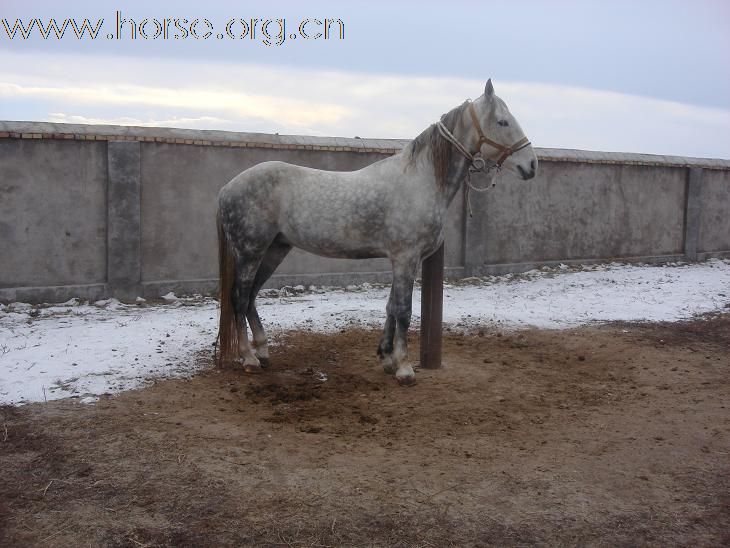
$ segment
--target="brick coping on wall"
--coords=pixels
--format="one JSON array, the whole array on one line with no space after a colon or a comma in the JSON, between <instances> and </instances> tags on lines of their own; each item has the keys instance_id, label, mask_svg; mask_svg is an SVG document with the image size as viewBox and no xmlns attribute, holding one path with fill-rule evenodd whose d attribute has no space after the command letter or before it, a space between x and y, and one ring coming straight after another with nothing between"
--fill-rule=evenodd
<instances>
[{"instance_id":1,"label":"brick coping on wall","mask_svg":"<svg viewBox=\"0 0 730 548\"><path fill-rule=\"evenodd\" d=\"M0 138L111 141L132 141L207 146L216 146L246 148L267 148L283 150L315 150L391 154L397 153L411 141L404 139L388 139L325 137L188 129L129 126L72 124L43 122L12 121L0 121ZM615 164L678 167L694 167L718 170L730 170L730 160L647 154L547 148L535 148L540 161L604 164Z\"/></svg>"}]
</instances>

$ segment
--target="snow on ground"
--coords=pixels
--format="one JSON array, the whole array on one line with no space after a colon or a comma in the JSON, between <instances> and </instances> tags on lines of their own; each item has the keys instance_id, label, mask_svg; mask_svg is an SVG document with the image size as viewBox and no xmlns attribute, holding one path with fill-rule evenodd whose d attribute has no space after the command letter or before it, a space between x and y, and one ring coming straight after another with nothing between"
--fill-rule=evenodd
<instances>
[{"instance_id":1,"label":"snow on ground","mask_svg":"<svg viewBox=\"0 0 730 548\"><path fill-rule=\"evenodd\" d=\"M112 299L89 304L74 300L58 305L35 307L21 302L0 307L0 403L14 404L75 396L83 402L93 402L98 395L134 388L154 378L189 375L200 367L195 355L212 352L217 326L217 303L209 298L178 299L170 293L162 298L161 304L150 304L139 299L137 304L124 305ZM502 329L541 328L565 328L598 321L623 320L674 321L705 312L728 309L730 302L730 260L713 260L693 265L631 266L617 264L590 266L577 270L564 266L521 274L480 278L445 286L444 323L456 330L488 325ZM268 292L258 300L260 313L272 337L292 329L331 331L350 326L381 326L389 288L366 285L342 290L300 287ZM414 293L414 325L419 325L420 290Z\"/></svg>"}]
</instances>

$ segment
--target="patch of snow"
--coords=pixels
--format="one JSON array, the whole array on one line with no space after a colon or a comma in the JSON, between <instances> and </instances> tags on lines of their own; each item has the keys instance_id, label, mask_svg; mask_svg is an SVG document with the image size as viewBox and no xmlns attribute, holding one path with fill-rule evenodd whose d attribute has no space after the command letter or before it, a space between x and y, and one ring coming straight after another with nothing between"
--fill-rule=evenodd
<instances>
[{"instance_id":1,"label":"patch of snow","mask_svg":"<svg viewBox=\"0 0 730 548\"><path fill-rule=\"evenodd\" d=\"M137 387L155 378L192 375L200 367L197 354L211 355L217 331L218 302L201 297L179 298L169 292L165 304L124 304L112 298L90 304L78 302L38 307L15 302L0 309L0 403L14 404L71 397L87 398ZM730 261L715 259L703 263L654 266L612 264L543 268L520 274L455 281L444 288L444 325L454 331L494 325L501 329L544 328L568 328L592 322L617 320L675 321L709 311L726 310L730 301ZM257 301L264 324L272 338L291 330L334 331L353 326L382 327L389 286L363 284L352 290L300 286L264 291ZM413 301L414 329L419 325L420 290L415 290Z\"/></svg>"},{"instance_id":2,"label":"patch of snow","mask_svg":"<svg viewBox=\"0 0 730 548\"><path fill-rule=\"evenodd\" d=\"M124 306L121 302L114 298L108 298L110 299L98 300L93 303L95 307L101 308L105 308L109 310L118 310Z\"/></svg>"}]
</instances>

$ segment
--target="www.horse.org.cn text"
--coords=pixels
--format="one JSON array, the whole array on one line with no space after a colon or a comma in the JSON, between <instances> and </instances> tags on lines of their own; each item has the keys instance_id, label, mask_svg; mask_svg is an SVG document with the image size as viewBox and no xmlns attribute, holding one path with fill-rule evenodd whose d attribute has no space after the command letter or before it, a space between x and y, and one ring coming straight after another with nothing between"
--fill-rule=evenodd
<instances>
[{"instance_id":1,"label":"www.horse.org.cn text","mask_svg":"<svg viewBox=\"0 0 730 548\"><path fill-rule=\"evenodd\" d=\"M280 46L287 42L319 40L345 40L345 24L340 18L310 18L291 20L276 18L235 17L217 25L206 18L166 17L162 19L123 16L120 11L116 11L113 24L103 19L83 19L80 23L74 18L60 19L39 17L10 20L6 18L0 19L0 40L22 41L31 39L56 40L169 40L173 41L190 40L246 40L269 46Z\"/></svg>"}]
</instances>

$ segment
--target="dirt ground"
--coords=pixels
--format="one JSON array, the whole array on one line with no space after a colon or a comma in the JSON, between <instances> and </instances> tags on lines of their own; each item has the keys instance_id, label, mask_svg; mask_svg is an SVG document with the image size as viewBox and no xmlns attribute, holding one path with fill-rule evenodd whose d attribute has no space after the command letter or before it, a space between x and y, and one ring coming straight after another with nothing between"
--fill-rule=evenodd
<instances>
[{"instance_id":1,"label":"dirt ground","mask_svg":"<svg viewBox=\"0 0 730 548\"><path fill-rule=\"evenodd\" d=\"M0 546L500 546L549 544L609 546L730 545L730 313L681 324L615 324L564 331L499 332L491 328L468 335L445 333L443 369L419 371L416 386L402 389L375 366L376 331L347 331L332 335L293 333L272 350L272 369L258 376L211 369L189 380L168 380L86 406L71 400L0 409ZM417 351L417 334L412 335L411 348Z\"/></svg>"}]
</instances>

